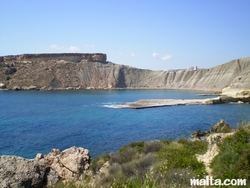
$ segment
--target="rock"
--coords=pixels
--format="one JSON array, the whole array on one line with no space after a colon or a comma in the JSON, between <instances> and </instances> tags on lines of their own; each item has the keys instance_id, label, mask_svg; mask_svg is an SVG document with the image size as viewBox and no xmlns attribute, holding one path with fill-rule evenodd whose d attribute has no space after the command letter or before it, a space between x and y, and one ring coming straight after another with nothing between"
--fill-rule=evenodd
<instances>
[{"instance_id":1,"label":"rock","mask_svg":"<svg viewBox=\"0 0 250 188\"><path fill-rule=\"evenodd\" d=\"M17 86L15 86L11 89L17 91L21 90L21 87Z\"/></svg>"},{"instance_id":2,"label":"rock","mask_svg":"<svg viewBox=\"0 0 250 188\"><path fill-rule=\"evenodd\" d=\"M235 133L214 133L205 138L208 143L208 148L206 153L202 155L197 154L195 155L198 161L199 161L203 162L206 168L207 173L210 174L212 173L212 168L211 170L210 165L215 156L218 155L219 151L219 146L218 146L225 137L233 135Z\"/></svg>"},{"instance_id":3,"label":"rock","mask_svg":"<svg viewBox=\"0 0 250 188\"><path fill-rule=\"evenodd\" d=\"M47 182L46 186L50 186L55 184L61 180L62 179L58 174L58 173L51 168L47 168L45 176L45 181Z\"/></svg>"},{"instance_id":4,"label":"rock","mask_svg":"<svg viewBox=\"0 0 250 188\"><path fill-rule=\"evenodd\" d=\"M44 90L42 91L47 90L47 87L46 86L42 86L40 89L40 90Z\"/></svg>"},{"instance_id":5,"label":"rock","mask_svg":"<svg viewBox=\"0 0 250 188\"><path fill-rule=\"evenodd\" d=\"M225 132L231 130L231 126L230 128L229 124L227 124L224 120L220 120L217 124L212 127L211 127L210 131L213 132Z\"/></svg>"},{"instance_id":6,"label":"rock","mask_svg":"<svg viewBox=\"0 0 250 188\"><path fill-rule=\"evenodd\" d=\"M15 188L24 187L41 188L43 187L43 183L45 172L45 167L40 165L38 165L37 161L33 160L25 159L20 157L12 156L0 156L0 187L17 187Z\"/></svg>"},{"instance_id":7,"label":"rock","mask_svg":"<svg viewBox=\"0 0 250 188\"><path fill-rule=\"evenodd\" d=\"M27 86L29 87L25 86L21 88L24 90L38 90L37 86Z\"/></svg>"},{"instance_id":8,"label":"rock","mask_svg":"<svg viewBox=\"0 0 250 188\"><path fill-rule=\"evenodd\" d=\"M0 187L18 187L41 188L45 186L53 185L62 179L67 180L76 180L88 170L90 161L89 151L80 147L72 147L61 152L57 149L53 149L49 154L45 155L39 154L33 159L27 159L19 157L13 156L0 156Z\"/></svg>"},{"instance_id":9,"label":"rock","mask_svg":"<svg viewBox=\"0 0 250 188\"><path fill-rule=\"evenodd\" d=\"M90 160L89 151L85 149L81 148L72 147L68 149L63 151L64 152L59 152L58 150L54 150L47 156L57 156L55 157L48 157L50 158L54 159L50 161L50 167L56 171L59 175L61 177L64 179L77 179L81 173L85 172L89 167Z\"/></svg>"},{"instance_id":10,"label":"rock","mask_svg":"<svg viewBox=\"0 0 250 188\"><path fill-rule=\"evenodd\" d=\"M207 131L202 131L198 130L194 132L191 134L191 136L192 138L197 139L201 139L201 137L203 137L207 135L207 134L211 132Z\"/></svg>"},{"instance_id":11,"label":"rock","mask_svg":"<svg viewBox=\"0 0 250 188\"><path fill-rule=\"evenodd\" d=\"M3 83L0 83L0 89L5 89L6 87L7 86Z\"/></svg>"}]
</instances>

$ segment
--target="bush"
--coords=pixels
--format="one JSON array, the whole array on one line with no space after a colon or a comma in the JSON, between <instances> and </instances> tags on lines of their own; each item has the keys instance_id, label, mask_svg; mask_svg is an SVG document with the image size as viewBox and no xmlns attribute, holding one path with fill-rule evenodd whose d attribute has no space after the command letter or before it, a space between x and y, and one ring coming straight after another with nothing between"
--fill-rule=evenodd
<instances>
[{"instance_id":1,"label":"bush","mask_svg":"<svg viewBox=\"0 0 250 188\"><path fill-rule=\"evenodd\" d=\"M138 177L141 178L146 174L151 166L155 161L156 157L155 154L151 153L149 153L145 155L140 158L139 159L136 163L135 165L137 172Z\"/></svg>"},{"instance_id":2,"label":"bush","mask_svg":"<svg viewBox=\"0 0 250 188\"><path fill-rule=\"evenodd\" d=\"M92 170L94 174L97 174L95 173L99 171L98 170L102 167L104 163L108 161L110 158L111 157L107 154L103 154L105 155L98 156L96 157L91 161L90 170Z\"/></svg>"},{"instance_id":3,"label":"bush","mask_svg":"<svg viewBox=\"0 0 250 188\"><path fill-rule=\"evenodd\" d=\"M127 147L120 151L115 155L111 155L110 162L113 163L118 163L120 164L128 162L137 157L138 157L138 153L136 149L131 147Z\"/></svg>"},{"instance_id":4,"label":"bush","mask_svg":"<svg viewBox=\"0 0 250 188\"><path fill-rule=\"evenodd\" d=\"M119 152L123 152L122 151L127 149L128 148L132 148L136 149L139 153L142 153L144 149L145 142L141 141L143 142L133 142L128 145L129 146L122 147L119 151Z\"/></svg>"},{"instance_id":5,"label":"bush","mask_svg":"<svg viewBox=\"0 0 250 188\"><path fill-rule=\"evenodd\" d=\"M214 176L223 180L229 178L229 179L238 178L246 178L249 182L250 180L250 166L249 168L250 160L250 145L249 141L250 135L250 131L247 130L242 127L239 127L234 135L225 138L222 142L220 146L220 150L219 154L215 157L211 165L213 170L213 174Z\"/></svg>"},{"instance_id":6,"label":"bush","mask_svg":"<svg viewBox=\"0 0 250 188\"><path fill-rule=\"evenodd\" d=\"M170 187L175 187L179 185L187 185L187 180L189 183L189 176L191 176L204 173L205 169L203 163L198 162L195 156L196 153L203 153L207 148L207 143L204 141L192 141L185 139L181 139L176 142L167 140L162 141L142 142L134 142L120 149L118 153L109 155L105 157L104 156L97 158L92 161L92 168L97 170L109 159L110 165L108 168L108 177L102 176L99 182L97 182L97 186L110 187L145 187L145 185L152 187L156 186L159 187L165 187L166 183ZM174 176L176 172L178 174L182 174L178 176Z\"/></svg>"},{"instance_id":7,"label":"bush","mask_svg":"<svg viewBox=\"0 0 250 188\"><path fill-rule=\"evenodd\" d=\"M201 174L205 171L205 167L203 163L199 162L195 156L195 154L202 153L206 151L207 147L207 143L204 141L192 141L185 139L181 139L176 142L172 142L168 144L157 152L158 156L158 162L164 165L158 166L158 172L162 174L166 173L171 170L176 169L184 169L188 167L192 170L197 174Z\"/></svg>"},{"instance_id":8,"label":"bush","mask_svg":"<svg viewBox=\"0 0 250 188\"><path fill-rule=\"evenodd\" d=\"M139 179L138 177L133 179L125 180L117 182L117 181L112 182L112 183L110 187L113 188L154 188L158 187L157 181L154 180L146 174L143 179L144 180Z\"/></svg>"},{"instance_id":9,"label":"bush","mask_svg":"<svg viewBox=\"0 0 250 188\"><path fill-rule=\"evenodd\" d=\"M161 149L162 145L163 144L159 141L154 141L150 142L146 142L144 145L144 149L143 152L146 154L152 152L156 152Z\"/></svg>"},{"instance_id":10,"label":"bush","mask_svg":"<svg viewBox=\"0 0 250 188\"><path fill-rule=\"evenodd\" d=\"M185 187L190 187L190 178L191 180L194 176L195 178L195 173L191 170L188 168L184 169L174 169L169 171L162 176L159 176L153 179L157 179L157 181L159 185L163 185L163 187L182 187L187 188Z\"/></svg>"}]
</instances>

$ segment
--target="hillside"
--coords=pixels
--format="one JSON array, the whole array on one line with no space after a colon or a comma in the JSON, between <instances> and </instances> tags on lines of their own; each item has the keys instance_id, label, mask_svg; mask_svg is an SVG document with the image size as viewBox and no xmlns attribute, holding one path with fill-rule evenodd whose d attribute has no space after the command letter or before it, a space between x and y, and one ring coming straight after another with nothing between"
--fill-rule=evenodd
<instances>
[{"instance_id":1,"label":"hillside","mask_svg":"<svg viewBox=\"0 0 250 188\"><path fill-rule=\"evenodd\" d=\"M106 54L23 54L25 55L7 56L0 57L0 81L2 88L11 89L41 89L45 90L49 89L115 89L119 88L130 89L191 89L202 90L223 91L223 93L231 94L246 91L250 92L250 58L244 58L231 61L209 69L199 69L194 71L190 70L169 71L155 71L135 68L130 66L120 65L107 61Z\"/></svg>"}]
</instances>

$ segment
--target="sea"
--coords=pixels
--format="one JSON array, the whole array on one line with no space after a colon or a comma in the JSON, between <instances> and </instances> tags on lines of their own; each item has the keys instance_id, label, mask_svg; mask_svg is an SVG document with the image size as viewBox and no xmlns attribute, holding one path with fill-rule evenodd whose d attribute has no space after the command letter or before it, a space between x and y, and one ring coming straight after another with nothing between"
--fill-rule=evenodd
<instances>
[{"instance_id":1,"label":"sea","mask_svg":"<svg viewBox=\"0 0 250 188\"><path fill-rule=\"evenodd\" d=\"M208 130L220 120L225 120L231 127L235 128L244 121L250 122L250 104L240 104L234 103L210 105L186 105L141 109L116 108L116 104L135 101L142 99L201 99L215 96L201 96L197 94L210 94L204 91L170 90L69 90L65 91L0 91L0 155L14 155L29 158L34 158L37 153L47 154L54 148L63 150L73 146L82 147L89 150L92 158L105 153L117 152L119 148L133 142L159 140L165 139L176 140L183 137L190 138L190 134L194 131L199 130Z\"/></svg>"}]
</instances>

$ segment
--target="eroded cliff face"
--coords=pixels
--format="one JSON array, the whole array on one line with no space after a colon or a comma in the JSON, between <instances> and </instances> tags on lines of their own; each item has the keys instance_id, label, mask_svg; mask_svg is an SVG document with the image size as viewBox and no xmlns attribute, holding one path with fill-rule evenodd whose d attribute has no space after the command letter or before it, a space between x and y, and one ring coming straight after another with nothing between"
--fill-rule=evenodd
<instances>
[{"instance_id":1,"label":"eroded cliff face","mask_svg":"<svg viewBox=\"0 0 250 188\"><path fill-rule=\"evenodd\" d=\"M117 88L136 89L188 89L207 90L222 91L226 93L233 93L250 91L250 58L245 58L239 59L208 69L203 69L194 71L186 70L181 70L176 72L158 71L154 71L142 69L138 69L133 67L115 64L111 62L106 61L106 54L35 54L29 55L9 56L0 57L0 83L3 83L7 89L13 89L16 85L20 88L47 89L81 89L113 89Z\"/></svg>"}]
</instances>

